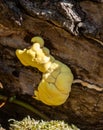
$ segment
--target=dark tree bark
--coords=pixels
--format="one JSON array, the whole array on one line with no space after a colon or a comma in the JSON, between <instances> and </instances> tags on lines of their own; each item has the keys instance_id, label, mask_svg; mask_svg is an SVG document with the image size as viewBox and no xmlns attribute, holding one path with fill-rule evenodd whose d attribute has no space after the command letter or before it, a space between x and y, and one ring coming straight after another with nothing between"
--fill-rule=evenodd
<instances>
[{"instance_id":1,"label":"dark tree bark","mask_svg":"<svg viewBox=\"0 0 103 130\"><path fill-rule=\"evenodd\" d=\"M103 5L102 0L89 1L61 0L38 0L34 2L34 0L1 0L0 5L0 77L1 87L3 87L3 91L8 97L16 94L19 98L31 103L35 107L47 115L51 119L55 119L64 120L69 123L73 123L77 125L80 129L97 130L103 130L103 66L103 28L103 13L102 15ZM35 68L29 67L25 67L20 63L15 54L15 50L18 48L22 49L31 45L30 40L32 37L37 35L42 36L45 41L45 46L50 49L51 54L57 59L66 64L70 67L74 75L74 81L70 95L67 101L63 105L56 107L51 107L44 104L32 98L33 92L38 85L41 79L41 73ZM18 109L14 107L14 112L10 110L13 105L9 104L1 108L0 114L4 113L14 113L8 116L8 118L11 117L17 118L17 114L20 115L19 119L21 118L22 112ZM1 123L3 121L0 119Z\"/></svg>"}]
</instances>

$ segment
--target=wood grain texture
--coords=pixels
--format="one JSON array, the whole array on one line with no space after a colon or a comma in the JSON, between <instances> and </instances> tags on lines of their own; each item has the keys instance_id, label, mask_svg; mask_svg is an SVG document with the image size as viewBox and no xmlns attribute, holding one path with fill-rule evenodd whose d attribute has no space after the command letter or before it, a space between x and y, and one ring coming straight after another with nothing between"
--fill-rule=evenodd
<instances>
[{"instance_id":1,"label":"wood grain texture","mask_svg":"<svg viewBox=\"0 0 103 130\"><path fill-rule=\"evenodd\" d=\"M19 2L13 4L13 7L19 8L20 14L17 15L17 13L12 11L8 4L1 0L0 7L0 60L0 81L4 89L8 96L16 94L22 97L21 94L25 95L23 100L28 101L35 107L42 111L52 119L57 119L64 120L70 123L73 123L82 129L95 130L102 130L103 128L103 95L103 91L98 91L95 89L91 89L79 83L72 84L72 90L68 99L66 103L58 107L49 107L31 98L27 98L25 94L27 94L31 97L34 91L40 82L41 78L41 73L37 69L29 67L25 67L21 65L15 54L15 50L18 48L22 49L31 46L30 39L34 36L42 36L45 41L45 46L49 49L51 54L56 58L62 62L70 67L74 75L75 79L79 79L88 83L98 86L98 88L103 88L103 45L99 42L94 39L97 39L102 42L103 40L103 17L102 13L103 8L103 4L101 3L89 1L80 1L77 3L71 0L73 7L71 9L72 13L76 13L79 18L82 19L78 25L79 26L74 26L73 31L77 27L78 32L76 37L74 32L70 29L72 24L76 25L75 18L74 16L72 22L70 18L67 19L66 16L70 14L64 14L65 11L64 6L60 6L63 11L58 10L56 14L55 8L59 6L54 2L59 2L54 0L49 3L42 3L38 2L38 7L36 2L34 2L35 7L31 10L37 9L37 14L39 7L40 3L44 7L48 5L47 12L50 8L52 15L54 11L58 18L59 19L54 19L57 17L54 15L51 17L47 16L35 15L35 16L30 12L29 8L23 6L27 6L27 2L30 7L32 6L32 1L26 0L21 0L20 4ZM63 26L64 20L67 20L68 26ZM10 111L9 109L4 109L4 113ZM22 114L19 109L17 113ZM17 21L18 21L22 24L20 26ZM21 17L22 17L22 21L19 21ZM14 111L14 116L17 116ZM77 8L77 7L79 7L79 12Z\"/></svg>"}]
</instances>

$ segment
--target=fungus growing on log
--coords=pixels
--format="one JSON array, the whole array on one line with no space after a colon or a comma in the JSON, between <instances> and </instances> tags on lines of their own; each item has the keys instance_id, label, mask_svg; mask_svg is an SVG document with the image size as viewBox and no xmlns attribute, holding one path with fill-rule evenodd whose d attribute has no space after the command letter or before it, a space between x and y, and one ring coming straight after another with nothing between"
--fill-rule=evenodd
<instances>
[{"instance_id":1,"label":"fungus growing on log","mask_svg":"<svg viewBox=\"0 0 103 130\"><path fill-rule=\"evenodd\" d=\"M37 90L34 91L34 95L33 97L38 100L39 100L48 105L54 105L54 106L63 104L66 100L68 97L71 90L71 86L73 81L73 75L69 67L57 60L52 56L50 54L49 50L45 47L44 46L44 40L40 37L33 37L31 40L32 43L33 41L33 44L30 48L30 49L19 50L19 49L16 50L16 54L18 58L24 66L30 66L38 68L43 74L42 77L42 79L39 85Z\"/></svg>"}]
</instances>

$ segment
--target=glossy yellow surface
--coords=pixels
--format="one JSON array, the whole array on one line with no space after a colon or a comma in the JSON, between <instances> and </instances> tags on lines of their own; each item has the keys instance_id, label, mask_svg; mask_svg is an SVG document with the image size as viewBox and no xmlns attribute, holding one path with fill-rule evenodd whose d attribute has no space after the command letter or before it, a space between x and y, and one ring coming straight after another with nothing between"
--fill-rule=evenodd
<instances>
[{"instance_id":1,"label":"glossy yellow surface","mask_svg":"<svg viewBox=\"0 0 103 130\"><path fill-rule=\"evenodd\" d=\"M53 106L60 105L64 103L68 97L71 90L71 86L73 81L73 75L69 67L57 60L52 56L50 54L49 50L45 47L44 46L44 40L40 37L33 37L31 40L32 43L33 41L33 45L30 48L30 49L19 50L19 49L16 50L16 54L18 58L21 62L22 64L26 66L30 66L38 68L42 73L43 71L42 79L39 85L37 90L34 91L34 98L41 101L46 104L49 105Z\"/></svg>"}]
</instances>

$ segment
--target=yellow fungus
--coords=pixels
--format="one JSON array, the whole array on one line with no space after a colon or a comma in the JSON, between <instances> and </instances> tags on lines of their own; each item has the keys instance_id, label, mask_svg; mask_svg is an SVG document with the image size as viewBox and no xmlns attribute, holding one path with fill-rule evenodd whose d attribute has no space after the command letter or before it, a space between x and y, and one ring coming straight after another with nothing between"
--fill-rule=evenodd
<instances>
[{"instance_id":1,"label":"yellow fungus","mask_svg":"<svg viewBox=\"0 0 103 130\"><path fill-rule=\"evenodd\" d=\"M64 64L61 62L57 60L52 56L50 55L49 48L48 50L45 46L44 48L44 40L40 37L33 37L31 40L32 43L33 41L33 45L30 48L30 49L19 50L19 49L16 50L16 54L18 58L21 62L22 64L26 66L30 66L38 68L42 73L43 71L42 79L39 85L37 90L34 91L34 95L33 97L38 100L39 100L48 105L55 106L63 104L67 99L71 90L71 86L73 81L73 75L69 67Z\"/></svg>"},{"instance_id":2,"label":"yellow fungus","mask_svg":"<svg viewBox=\"0 0 103 130\"><path fill-rule=\"evenodd\" d=\"M37 36L36 36L32 38L31 41L33 43L39 43L40 47L43 47L44 45L44 41L41 37Z\"/></svg>"}]
</instances>

